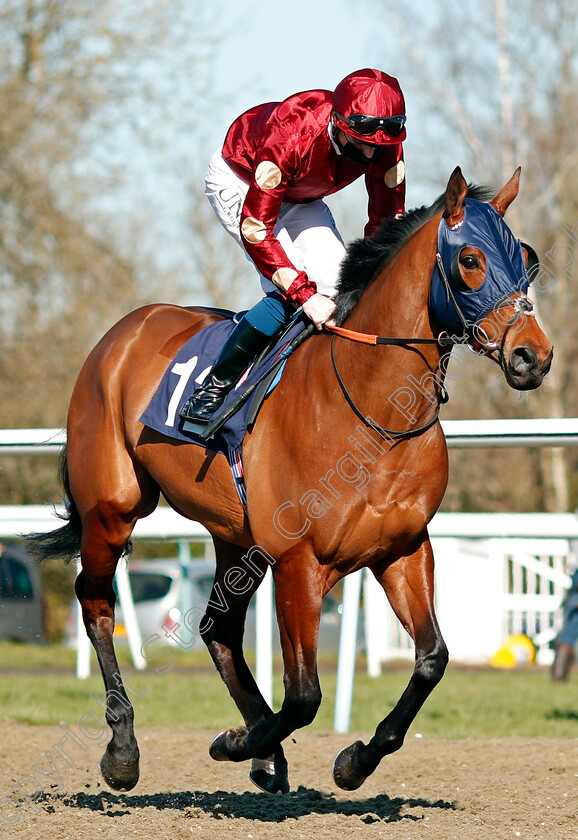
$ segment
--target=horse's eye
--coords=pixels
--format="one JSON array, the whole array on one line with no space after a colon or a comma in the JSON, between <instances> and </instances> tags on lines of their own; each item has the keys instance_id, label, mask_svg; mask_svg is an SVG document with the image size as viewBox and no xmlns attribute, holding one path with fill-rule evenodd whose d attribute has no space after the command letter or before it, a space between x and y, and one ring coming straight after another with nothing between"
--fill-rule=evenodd
<instances>
[{"instance_id":1,"label":"horse's eye","mask_svg":"<svg viewBox=\"0 0 578 840\"><path fill-rule=\"evenodd\" d=\"M472 255L465 255L461 260L462 265L467 269L474 269L479 268L480 264L478 259Z\"/></svg>"}]
</instances>

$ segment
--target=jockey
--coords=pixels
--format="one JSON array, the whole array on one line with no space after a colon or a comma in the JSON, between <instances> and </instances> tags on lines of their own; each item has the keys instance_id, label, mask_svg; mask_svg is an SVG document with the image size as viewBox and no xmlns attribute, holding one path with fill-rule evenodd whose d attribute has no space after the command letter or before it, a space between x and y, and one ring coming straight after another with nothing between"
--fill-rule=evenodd
<instances>
[{"instance_id":1,"label":"jockey","mask_svg":"<svg viewBox=\"0 0 578 840\"><path fill-rule=\"evenodd\" d=\"M333 92L325 90L312 90L298 93L281 102L263 104L246 111L229 127L223 147L212 157L205 180L205 192L221 224L234 237L258 271L265 297L246 313L234 329L205 380L184 405L179 415L182 419L206 425L251 361L281 329L299 305L319 330L330 319L335 308L333 298L345 248L330 211L322 200L364 175L368 196L368 219L364 236L370 236L383 220L404 212L405 178L402 143L405 138L405 102L398 80L378 70L362 69L345 77Z\"/></svg>"}]
</instances>

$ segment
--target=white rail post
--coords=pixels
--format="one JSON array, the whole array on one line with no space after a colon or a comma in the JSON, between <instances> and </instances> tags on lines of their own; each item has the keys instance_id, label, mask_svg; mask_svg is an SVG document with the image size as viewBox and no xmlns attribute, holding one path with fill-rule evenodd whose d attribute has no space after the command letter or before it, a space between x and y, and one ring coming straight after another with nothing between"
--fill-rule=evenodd
<instances>
[{"instance_id":1,"label":"white rail post","mask_svg":"<svg viewBox=\"0 0 578 840\"><path fill-rule=\"evenodd\" d=\"M343 592L343 611L341 621L334 719L334 729L338 732L348 732L350 723L357 642L357 634L361 586L363 570L359 570L345 577Z\"/></svg>"},{"instance_id":2,"label":"white rail post","mask_svg":"<svg viewBox=\"0 0 578 840\"><path fill-rule=\"evenodd\" d=\"M77 601L77 657L76 674L78 679L87 679L91 673L91 664L90 660L91 652L91 644L85 629L80 603ZM81 570L81 563L79 558L76 563L77 577Z\"/></svg>"},{"instance_id":3,"label":"white rail post","mask_svg":"<svg viewBox=\"0 0 578 840\"><path fill-rule=\"evenodd\" d=\"M191 562L190 542L186 540L179 540L178 545L178 553L182 574L180 598L180 604L183 617L192 609L193 605L192 589L189 574L189 565Z\"/></svg>"},{"instance_id":4,"label":"white rail post","mask_svg":"<svg viewBox=\"0 0 578 840\"><path fill-rule=\"evenodd\" d=\"M115 577L116 581L119 600L123 615L124 623L126 627L129 646L134 666L139 670L144 670L148 666L142 652L142 638L134 604L126 559L122 558L118 564Z\"/></svg>"},{"instance_id":5,"label":"white rail post","mask_svg":"<svg viewBox=\"0 0 578 840\"><path fill-rule=\"evenodd\" d=\"M272 653L273 641L273 581L271 569L268 568L256 594L256 682L261 693L268 704L272 709L273 699L272 677L273 663Z\"/></svg>"}]
</instances>

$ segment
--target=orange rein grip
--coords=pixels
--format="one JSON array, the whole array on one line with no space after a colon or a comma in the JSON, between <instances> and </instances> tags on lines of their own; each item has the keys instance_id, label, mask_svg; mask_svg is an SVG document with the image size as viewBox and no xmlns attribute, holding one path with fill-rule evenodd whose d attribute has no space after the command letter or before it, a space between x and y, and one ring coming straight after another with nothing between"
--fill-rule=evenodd
<instances>
[{"instance_id":1,"label":"orange rein grip","mask_svg":"<svg viewBox=\"0 0 578 840\"><path fill-rule=\"evenodd\" d=\"M377 345L378 336L354 331L342 327L325 324L325 329L347 339L358 342L371 345Z\"/></svg>"}]
</instances>

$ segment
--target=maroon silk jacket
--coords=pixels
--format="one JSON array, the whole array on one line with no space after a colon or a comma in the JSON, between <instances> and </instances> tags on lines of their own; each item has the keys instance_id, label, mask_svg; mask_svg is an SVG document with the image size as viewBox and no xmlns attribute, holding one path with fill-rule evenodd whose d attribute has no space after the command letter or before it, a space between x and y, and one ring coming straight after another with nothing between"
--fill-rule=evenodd
<instances>
[{"instance_id":1,"label":"maroon silk jacket","mask_svg":"<svg viewBox=\"0 0 578 840\"><path fill-rule=\"evenodd\" d=\"M339 154L332 142L329 132L333 93L325 90L299 92L280 103L268 103L252 108L240 116L228 130L223 149L223 156L231 167L249 186L241 217L241 233L248 252L260 272L274 283L293 302L299 305L316 292L315 284L293 266L273 232L282 202L299 203L316 200L336 192L364 175L368 194L368 222L365 228L366 237L374 232L384 218L404 212L405 185L402 143L382 146L377 160L363 166L350 161Z\"/></svg>"}]
</instances>

